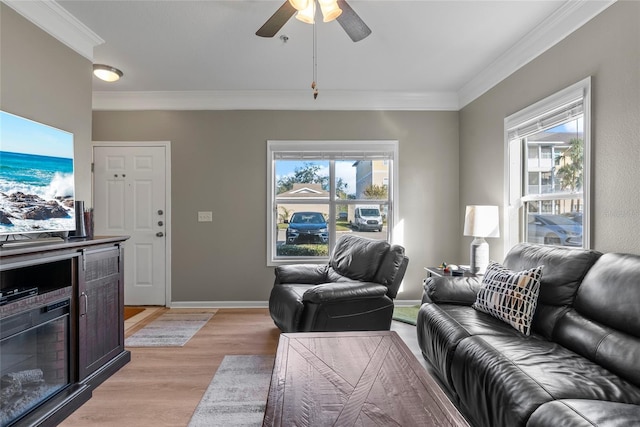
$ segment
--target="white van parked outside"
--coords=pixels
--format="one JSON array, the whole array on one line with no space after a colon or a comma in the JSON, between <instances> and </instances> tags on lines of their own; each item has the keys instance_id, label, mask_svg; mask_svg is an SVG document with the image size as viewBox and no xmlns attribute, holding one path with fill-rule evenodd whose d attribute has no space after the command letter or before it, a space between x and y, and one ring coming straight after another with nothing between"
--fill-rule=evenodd
<instances>
[{"instance_id":1,"label":"white van parked outside","mask_svg":"<svg viewBox=\"0 0 640 427\"><path fill-rule=\"evenodd\" d=\"M359 231L371 230L382 231L383 223L382 215L378 206L374 206L356 205L353 214L353 219L350 218L350 222L355 229Z\"/></svg>"}]
</instances>

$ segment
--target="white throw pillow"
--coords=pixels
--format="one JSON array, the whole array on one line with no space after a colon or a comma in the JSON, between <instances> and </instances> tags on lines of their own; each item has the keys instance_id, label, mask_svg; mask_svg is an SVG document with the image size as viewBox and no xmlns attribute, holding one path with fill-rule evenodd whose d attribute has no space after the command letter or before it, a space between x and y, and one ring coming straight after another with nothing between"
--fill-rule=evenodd
<instances>
[{"instance_id":1,"label":"white throw pillow","mask_svg":"<svg viewBox=\"0 0 640 427\"><path fill-rule=\"evenodd\" d=\"M532 321L538 299L542 270L542 266L518 272L514 272L493 261L489 265L483 277L482 284L473 308L491 315L507 323L525 335L530 335Z\"/></svg>"}]
</instances>

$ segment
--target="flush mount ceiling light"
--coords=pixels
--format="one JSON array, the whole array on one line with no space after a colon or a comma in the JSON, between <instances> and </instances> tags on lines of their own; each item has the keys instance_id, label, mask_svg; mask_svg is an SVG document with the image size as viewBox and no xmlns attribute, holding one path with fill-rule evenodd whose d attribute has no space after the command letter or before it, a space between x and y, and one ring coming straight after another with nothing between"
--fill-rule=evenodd
<instances>
[{"instance_id":1,"label":"flush mount ceiling light","mask_svg":"<svg viewBox=\"0 0 640 427\"><path fill-rule=\"evenodd\" d=\"M114 82L118 80L123 76L123 72L118 69L108 65L100 64L93 64L93 74L100 79L107 82Z\"/></svg>"}]
</instances>

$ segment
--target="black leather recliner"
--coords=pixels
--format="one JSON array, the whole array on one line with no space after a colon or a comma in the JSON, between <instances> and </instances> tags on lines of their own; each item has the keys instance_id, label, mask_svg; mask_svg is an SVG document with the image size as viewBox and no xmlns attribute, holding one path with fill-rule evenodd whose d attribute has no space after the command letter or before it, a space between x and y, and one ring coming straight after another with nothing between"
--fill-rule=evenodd
<instances>
[{"instance_id":1,"label":"black leather recliner","mask_svg":"<svg viewBox=\"0 0 640 427\"><path fill-rule=\"evenodd\" d=\"M374 240L347 234L339 238L329 263L325 265L311 264L283 265L275 268L275 282L269 300L269 309L271 317L278 328L284 332L330 331L375 330L390 330L393 310L393 300L396 296L408 264L403 247L398 245L391 245L385 241Z\"/></svg>"}]
</instances>

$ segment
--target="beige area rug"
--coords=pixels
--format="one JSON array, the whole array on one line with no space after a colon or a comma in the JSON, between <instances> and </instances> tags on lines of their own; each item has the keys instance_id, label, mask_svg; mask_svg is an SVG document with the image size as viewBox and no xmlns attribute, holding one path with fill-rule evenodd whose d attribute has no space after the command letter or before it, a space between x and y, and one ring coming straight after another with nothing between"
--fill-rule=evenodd
<instances>
[{"instance_id":1,"label":"beige area rug","mask_svg":"<svg viewBox=\"0 0 640 427\"><path fill-rule=\"evenodd\" d=\"M169 312L162 315L129 337L125 339L125 347L178 347L183 346L213 317L214 313L173 313Z\"/></svg>"},{"instance_id":2,"label":"beige area rug","mask_svg":"<svg viewBox=\"0 0 640 427\"><path fill-rule=\"evenodd\" d=\"M254 355L226 355L221 363L203 397L195 410L188 427L235 426L254 426L258 427L262 425L274 362L274 356Z\"/></svg>"}]
</instances>

